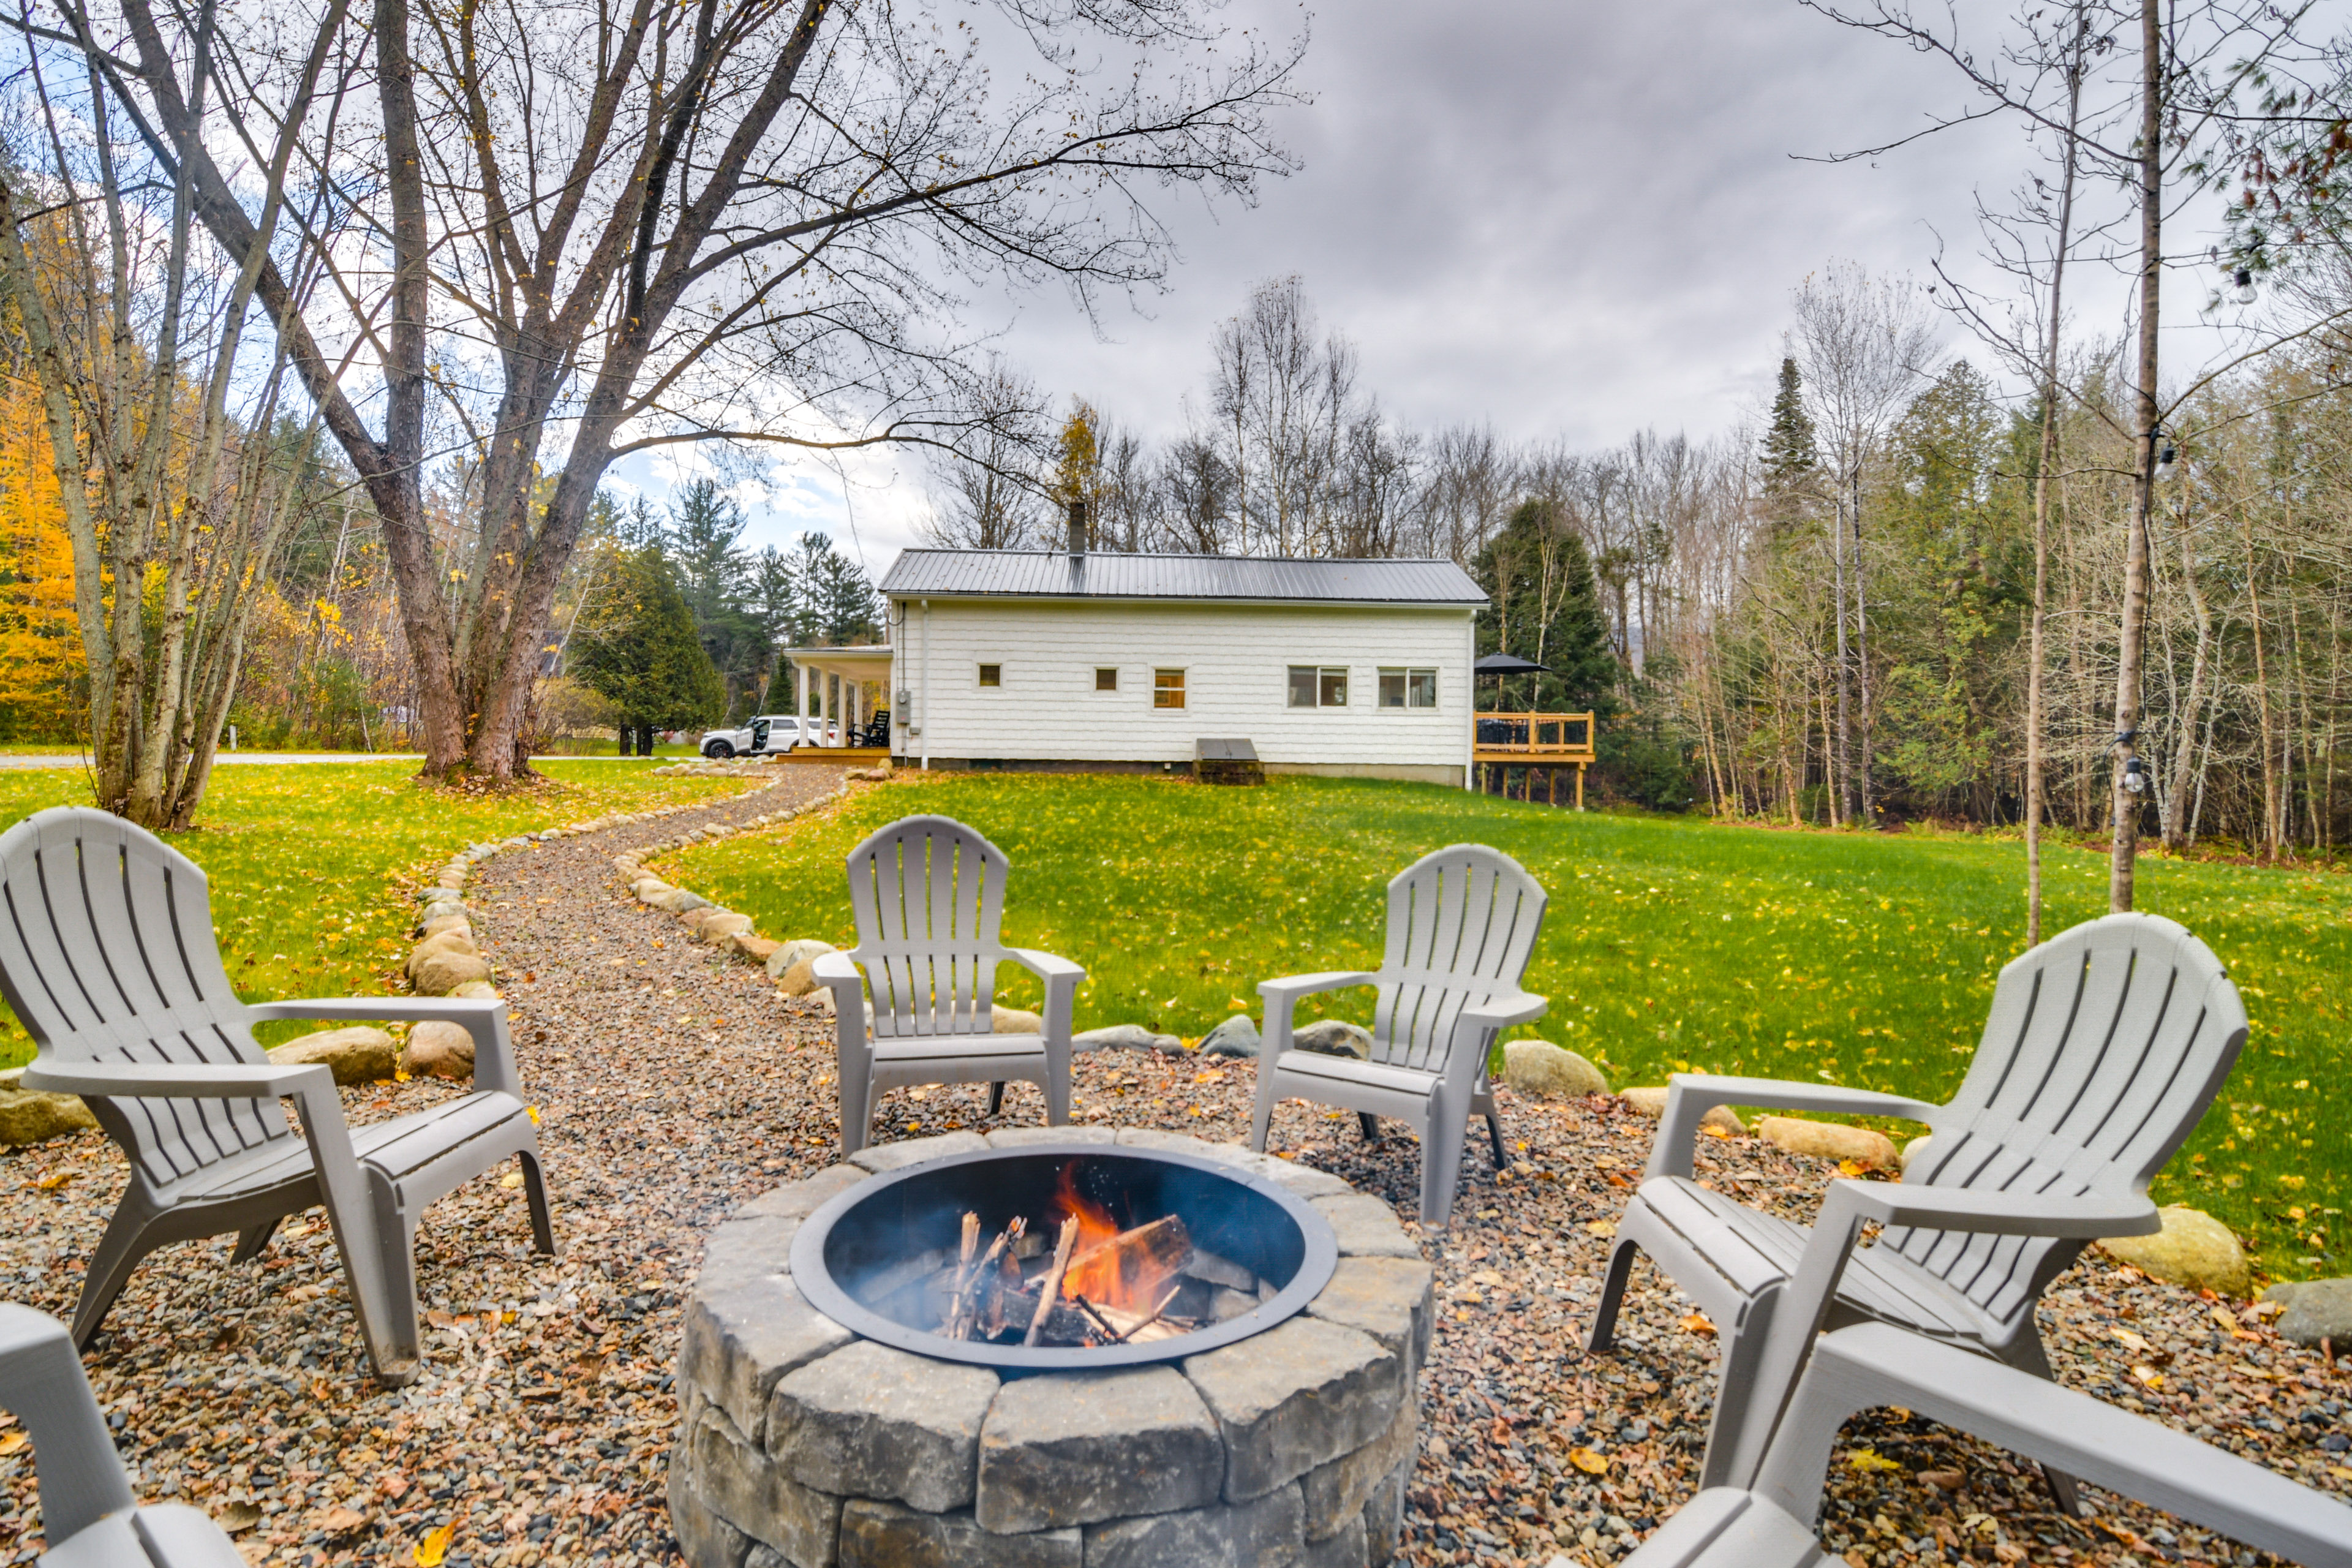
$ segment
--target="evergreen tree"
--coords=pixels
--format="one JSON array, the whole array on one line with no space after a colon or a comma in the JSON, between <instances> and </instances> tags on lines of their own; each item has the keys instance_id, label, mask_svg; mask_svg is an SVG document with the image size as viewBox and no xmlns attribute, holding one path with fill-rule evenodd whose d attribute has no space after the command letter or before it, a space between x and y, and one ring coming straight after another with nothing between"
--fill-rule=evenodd
<instances>
[{"instance_id":1,"label":"evergreen tree","mask_svg":"<svg viewBox=\"0 0 2352 1568\"><path fill-rule=\"evenodd\" d=\"M772 659L773 641L761 608L750 600L751 560L738 543L747 524L740 508L709 478L691 481L679 492L664 541L674 563L680 590L692 613L700 640L726 683L728 717L741 720L757 705L762 677Z\"/></svg>"},{"instance_id":2,"label":"evergreen tree","mask_svg":"<svg viewBox=\"0 0 2352 1568\"><path fill-rule=\"evenodd\" d=\"M1622 669L1612 647L1589 552L1556 500L1530 496L1515 506L1504 526L1475 558L1474 574L1490 600L1477 619L1477 645L1480 655L1502 651L1547 666L1549 672L1535 679L1535 705L1542 711L1593 711L1604 717L1615 711Z\"/></svg>"},{"instance_id":3,"label":"evergreen tree","mask_svg":"<svg viewBox=\"0 0 2352 1568\"><path fill-rule=\"evenodd\" d=\"M1763 479L1768 498L1785 510L1807 498L1815 483L1819 463L1813 422L1804 407L1802 383L1794 356L1783 356L1770 417L1763 443Z\"/></svg>"},{"instance_id":4,"label":"evergreen tree","mask_svg":"<svg viewBox=\"0 0 2352 1568\"><path fill-rule=\"evenodd\" d=\"M711 722L723 713L728 693L698 634L692 613L662 551L654 544L615 553L609 587L584 608L572 647L571 671L581 682L614 704L621 718L621 752L651 754L655 730L697 727Z\"/></svg>"}]
</instances>

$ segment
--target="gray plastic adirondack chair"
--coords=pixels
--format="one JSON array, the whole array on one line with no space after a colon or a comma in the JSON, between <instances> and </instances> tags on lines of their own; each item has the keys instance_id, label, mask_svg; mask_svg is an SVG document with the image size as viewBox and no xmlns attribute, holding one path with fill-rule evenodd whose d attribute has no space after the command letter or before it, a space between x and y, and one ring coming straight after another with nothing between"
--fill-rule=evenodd
<instances>
[{"instance_id":1,"label":"gray plastic adirondack chair","mask_svg":"<svg viewBox=\"0 0 2352 1568\"><path fill-rule=\"evenodd\" d=\"M37 1561L41 1568L243 1568L245 1560L229 1537L203 1512L184 1505L139 1506L65 1326L47 1315L22 1305L0 1304L0 1405L19 1416L27 1431L37 1471L42 1529L50 1546Z\"/></svg>"},{"instance_id":2,"label":"gray plastic adirondack chair","mask_svg":"<svg viewBox=\"0 0 2352 1568\"><path fill-rule=\"evenodd\" d=\"M1720 1384L1701 1486L1748 1484L1821 1330L1868 1320L1892 1323L2048 1377L2033 1308L2041 1291L2095 1237L2154 1233L2160 1225L2147 1185L2196 1125L2233 1065L2248 1029L2237 991L2210 951L2175 921L2127 913L2084 923L2022 954L2001 970L1979 1047L1956 1096L1944 1106L1836 1086L1698 1075L1675 1075L1643 1180L1619 1224L1589 1347L1606 1351L1636 1250L1645 1253L1706 1312L1718 1330ZM1694 1138L1707 1110L1727 1103L1902 1117L1927 1123L1932 1137L1898 1184L1834 1180L1811 1228L1752 1209L1692 1181ZM2072 1484L2052 1473L2061 1507L2075 1509ZM1887 1227L1874 1246L1855 1246L1868 1222Z\"/></svg>"},{"instance_id":3,"label":"gray plastic adirondack chair","mask_svg":"<svg viewBox=\"0 0 2352 1568\"><path fill-rule=\"evenodd\" d=\"M1265 981L1257 987L1266 1005L1250 1147L1265 1150L1274 1105L1291 1096L1359 1111L1367 1138L1378 1135L1374 1116L1392 1117L1413 1125L1423 1142L1422 1221L1439 1227L1448 1223L1455 1197L1462 1145L1470 1117L1486 1118L1498 1168L1508 1162L1506 1143L1487 1079L1487 1061L1499 1029L1543 1016L1549 1003L1518 988L1549 901L1542 887L1513 858L1484 845L1455 845L1433 852L1399 874L1388 886L1389 912L1382 965L1378 971L1311 973ZM1298 996L1361 985L1375 986L1377 1001L1367 1060L1294 1049L1294 1008Z\"/></svg>"},{"instance_id":4,"label":"gray plastic adirondack chair","mask_svg":"<svg viewBox=\"0 0 2352 1568\"><path fill-rule=\"evenodd\" d=\"M394 1385L414 1379L420 1353L412 1239L425 1206L510 1156L520 1156L539 1250L554 1251L539 1146L520 1090L500 1000L377 997L245 1004L235 995L218 953L203 871L142 827L94 809L58 807L33 815L0 836L0 990L39 1047L23 1087L80 1095L131 1164L131 1181L89 1264L71 1333L86 1349L141 1258L162 1245L237 1231L233 1263L257 1257L284 1216L320 1205L327 1210L368 1352L379 1379ZM351 1128L326 1066L275 1066L251 1035L254 1023L278 1018L447 1020L464 1025L475 1039L477 1090L419 1112ZM302 1130L290 1128L279 1100L296 1101Z\"/></svg>"},{"instance_id":5,"label":"gray plastic adirondack chair","mask_svg":"<svg viewBox=\"0 0 2352 1568\"><path fill-rule=\"evenodd\" d=\"M1624 1568L1840 1568L1845 1560L1824 1552L1815 1534L1827 1470L1841 1426L1858 1411L1896 1405L2308 1568L2352 1568L2352 1508L2264 1468L2081 1394L1892 1326L1864 1323L1823 1337L1751 1488L1706 1489L1655 1531L1625 1563Z\"/></svg>"},{"instance_id":6,"label":"gray plastic adirondack chair","mask_svg":"<svg viewBox=\"0 0 2352 1568\"><path fill-rule=\"evenodd\" d=\"M988 1112L997 1113L1006 1081L1034 1081L1045 1093L1049 1125L1068 1121L1072 1014L1076 989L1087 972L1074 963L1042 952L1004 947L999 934L1010 861L978 831L943 816L918 816L893 823L865 839L848 856L847 876L859 941L855 950L820 954L811 973L835 998L842 1152L853 1154L869 1142L873 1105L880 1093L902 1086L986 1082L992 1086ZM999 965L1009 961L1034 973L1045 987L1043 1033L993 1033L994 984Z\"/></svg>"}]
</instances>

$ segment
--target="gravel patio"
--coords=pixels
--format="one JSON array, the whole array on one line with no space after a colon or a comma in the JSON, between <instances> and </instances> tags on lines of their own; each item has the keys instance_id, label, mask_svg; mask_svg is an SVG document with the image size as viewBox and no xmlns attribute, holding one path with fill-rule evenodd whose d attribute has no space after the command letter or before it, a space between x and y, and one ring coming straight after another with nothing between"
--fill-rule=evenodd
<instances>
[{"instance_id":1,"label":"gravel patio","mask_svg":"<svg viewBox=\"0 0 2352 1568\"><path fill-rule=\"evenodd\" d=\"M411 1388L384 1392L368 1377L321 1216L283 1230L257 1267L226 1269L229 1238L163 1250L140 1269L89 1364L143 1496L193 1501L225 1520L254 1563L439 1562L456 1568L677 1562L662 1496L677 1408L670 1387L682 1300L708 1231L742 1200L831 1163L835 1146L830 1018L778 995L757 966L692 943L677 921L635 903L610 866L613 854L705 822L738 822L835 789L837 770L796 765L772 793L546 845L485 863L468 900L512 1011L521 1072L541 1110L562 1256L531 1256L520 1189L482 1181L429 1211L418 1237L419 1273L431 1314L425 1373ZM1471 1139L1454 1229L1422 1245L1437 1267L1441 1320L1423 1386L1423 1432L1403 1563L1609 1563L1691 1494L1712 1386L1710 1330L1643 1267L1612 1356L1589 1359L1580 1348L1612 1221L1638 1174L1654 1125L1612 1101L1533 1103L1503 1092L1506 1124L1525 1152L1502 1176ZM2095 1259L2063 1276L2045 1299L2045 1331L2063 1380L2352 1500L2345 1373L2273 1336L2265 1321ZM2095 1520L2060 1520L2033 1472L1897 1410L1860 1417L1841 1442L1826 1536L1853 1563L2268 1562L2094 1492ZM123 1168L92 1132L0 1157L0 1295L67 1316ZM1250 1063L1108 1051L1077 1058L1074 1117L1240 1141L1255 1079ZM1407 1138L1365 1146L1347 1119L1291 1103L1277 1113L1274 1145L1416 1212L1418 1149ZM1833 1169L1749 1140L1702 1139L1700 1174L1750 1201L1805 1215ZM993 1122L980 1086L886 1096L877 1140L1042 1121L1040 1097L1017 1086ZM0 1560L28 1562L40 1546L30 1453L13 1425L0 1429ZM417 1105L449 1088L424 1080L346 1090L356 1121Z\"/></svg>"}]
</instances>

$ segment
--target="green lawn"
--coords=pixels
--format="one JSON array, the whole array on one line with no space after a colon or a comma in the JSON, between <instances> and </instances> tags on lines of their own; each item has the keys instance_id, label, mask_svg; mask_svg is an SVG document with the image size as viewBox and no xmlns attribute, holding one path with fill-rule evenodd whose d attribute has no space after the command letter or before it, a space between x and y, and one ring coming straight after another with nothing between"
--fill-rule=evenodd
<instances>
[{"instance_id":1,"label":"green lawn","mask_svg":"<svg viewBox=\"0 0 2352 1568\"><path fill-rule=\"evenodd\" d=\"M1077 1005L1079 1028L1131 1021L1195 1037L1235 1008L1259 1009L1255 983L1278 973L1370 965L1378 958L1387 877L1432 847L1470 838L1517 856L1552 892L1551 912L1527 984L1553 1001L1550 1016L1523 1032L1571 1046L1602 1063L1616 1086L1656 1082L1678 1068L1837 1081L1940 1100L1957 1084L1972 1052L1997 969L2022 947L2022 847L2016 838L1780 832L1675 818L1559 812L1425 786L1296 778L1231 791L1138 776L961 774L908 781L759 837L697 847L665 863L682 884L753 916L767 935L852 941L841 858L856 838L898 815L936 810L979 826L1013 858L1007 940L1063 952L1091 971ZM2352 1123L2322 1111L2352 1067L2344 984L2352 965L2352 882L2333 875L2151 859L2142 861L2140 907L2188 923L2231 964L2254 1023L2251 1043L2219 1105L2158 1185L2159 1199L2210 1208L2255 1241L2259 1264L2279 1277L2342 1272L2331 1234L2352 1191ZM2049 852L2050 930L2105 912L2105 861L2078 849ZM1329 998L1341 1016L1368 1007L1368 993Z\"/></svg>"},{"instance_id":2,"label":"green lawn","mask_svg":"<svg viewBox=\"0 0 2352 1568\"><path fill-rule=\"evenodd\" d=\"M732 780L651 776L648 770L593 762L541 763L548 785L503 796L470 795L418 784L411 760L371 763L223 766L214 773L197 829L171 838L207 872L216 928L233 979L247 1000L384 993L396 989L415 910L405 878L429 873L452 853L469 844L624 809L696 802L737 793L744 786ZM0 823L56 805L89 805L91 797L83 774L65 770L0 770ZM30 1060L32 1044L5 1008L0 1008L0 1068ZM289 1021L262 1026L266 1044L310 1031L316 1024Z\"/></svg>"}]
</instances>

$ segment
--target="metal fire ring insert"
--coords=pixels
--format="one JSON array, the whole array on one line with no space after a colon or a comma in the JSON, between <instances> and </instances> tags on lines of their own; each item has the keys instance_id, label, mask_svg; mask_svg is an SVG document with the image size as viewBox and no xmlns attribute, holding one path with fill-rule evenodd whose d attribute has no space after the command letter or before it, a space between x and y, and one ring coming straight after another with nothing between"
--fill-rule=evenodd
<instances>
[{"instance_id":1,"label":"metal fire ring insert","mask_svg":"<svg viewBox=\"0 0 2352 1568\"><path fill-rule=\"evenodd\" d=\"M1043 1141L1013 1148L975 1151L923 1162L863 1181L824 1204L799 1226L791 1246L790 1270L798 1288L816 1310L857 1335L917 1354L1013 1372L1086 1371L1175 1361L1247 1338L1301 1312L1330 1279L1338 1261L1337 1239L1325 1217L1278 1182L1219 1160L1174 1151L1090 1142ZM1042 1218L1038 1191L1051 1191L1064 1167L1075 1161L1090 1167L1138 1166L1124 1184L1147 1184L1172 1199L1163 1210L1182 1215L1199 1244L1275 1279L1292 1270L1273 1299L1246 1312L1193 1331L1139 1345L1033 1347L954 1340L900 1322L867 1307L843 1284L933 1247L954 1247L964 1211L979 1211L984 1234L992 1234L1017 1212ZM1225 1215L1186 1212L1186 1199L1233 1205Z\"/></svg>"}]
</instances>

